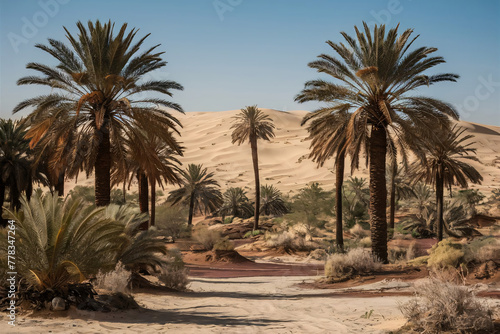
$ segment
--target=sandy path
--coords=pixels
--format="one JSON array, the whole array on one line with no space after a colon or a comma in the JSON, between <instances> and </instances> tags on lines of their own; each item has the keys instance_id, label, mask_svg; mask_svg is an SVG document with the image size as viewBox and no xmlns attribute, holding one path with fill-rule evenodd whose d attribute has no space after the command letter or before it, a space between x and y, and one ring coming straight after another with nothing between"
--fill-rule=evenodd
<instances>
[{"instance_id":1,"label":"sandy path","mask_svg":"<svg viewBox=\"0 0 500 334\"><path fill-rule=\"evenodd\" d=\"M397 308L397 301L405 301L409 297L391 296L363 298L346 295L337 295L331 290L312 290L297 288L294 284L306 281L312 281L314 277L299 277L248 277L221 279L209 278L193 278L190 288L194 292L174 294L135 294L135 298L145 309L134 311L107 313L98 313L73 310L57 318L41 318L21 317L17 329L6 333L173 333L362 333L381 333L398 328L405 322ZM370 310L374 311L368 320L360 317ZM378 285L371 285L364 288L377 289Z\"/></svg>"}]
</instances>

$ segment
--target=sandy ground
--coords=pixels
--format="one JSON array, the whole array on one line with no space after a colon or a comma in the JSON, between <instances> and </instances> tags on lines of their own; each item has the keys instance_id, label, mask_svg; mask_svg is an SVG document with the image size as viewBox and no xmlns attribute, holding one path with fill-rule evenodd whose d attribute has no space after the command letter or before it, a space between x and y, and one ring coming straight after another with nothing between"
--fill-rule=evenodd
<instances>
[{"instance_id":1,"label":"sandy ground","mask_svg":"<svg viewBox=\"0 0 500 334\"><path fill-rule=\"evenodd\" d=\"M74 310L55 318L43 318L21 317L15 331L2 329L3 333L148 333L327 333L383 333L388 330L396 329L404 324L404 320L397 308L397 303L406 301L408 297L389 296L365 298L354 297L350 294L334 293L341 290L316 290L300 288L294 284L311 281L315 278L310 276L296 277L247 277L223 279L205 278L193 278L191 285L192 292L160 295L140 293L135 295L136 299L145 309L131 311L110 313L99 313ZM364 313L374 310L369 319L362 318ZM372 285L363 288L376 290L381 287ZM401 282L403 288L408 286Z\"/></svg>"},{"instance_id":2,"label":"sandy ground","mask_svg":"<svg viewBox=\"0 0 500 334\"><path fill-rule=\"evenodd\" d=\"M318 276L295 276L275 277L192 278L190 292L176 293L139 293L133 294L143 309L119 312L105 313L73 310L56 313L50 312L40 316L19 316L16 328L12 330L3 326L1 333L215 333L386 333L399 328L404 324L405 320L398 309L398 303L407 301L412 294L411 283L398 280L385 280L360 286L335 289L311 289L303 288L304 284L313 283ZM487 302L500 308L500 298L487 298ZM372 311L371 315L366 319L366 314Z\"/></svg>"}]
</instances>

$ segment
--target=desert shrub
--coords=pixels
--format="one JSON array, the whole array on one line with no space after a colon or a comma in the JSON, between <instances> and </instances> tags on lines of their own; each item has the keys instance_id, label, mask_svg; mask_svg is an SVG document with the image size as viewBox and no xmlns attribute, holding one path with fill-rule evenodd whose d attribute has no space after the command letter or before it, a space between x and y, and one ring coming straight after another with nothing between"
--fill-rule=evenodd
<instances>
[{"instance_id":1,"label":"desert shrub","mask_svg":"<svg viewBox=\"0 0 500 334\"><path fill-rule=\"evenodd\" d=\"M493 237L486 237L484 238L476 239L472 241L466 246L466 250L465 259L469 262L484 263L490 260L496 261L500 260L500 241Z\"/></svg>"},{"instance_id":2,"label":"desert shrub","mask_svg":"<svg viewBox=\"0 0 500 334\"><path fill-rule=\"evenodd\" d=\"M473 333L482 332L493 333L494 326L492 318L493 311L487 304L483 303L475 297L474 291L465 286L458 285L448 282L443 282L436 279L431 279L422 283L415 283L415 291L416 297L406 303L399 305L399 309L407 319L409 327L428 333L441 333L447 331L451 331L459 333Z\"/></svg>"},{"instance_id":3,"label":"desert shrub","mask_svg":"<svg viewBox=\"0 0 500 334\"><path fill-rule=\"evenodd\" d=\"M244 236L242 237L245 238L250 238L254 236L259 235L263 233L263 231L259 230L254 230L246 232Z\"/></svg>"},{"instance_id":4,"label":"desert shrub","mask_svg":"<svg viewBox=\"0 0 500 334\"><path fill-rule=\"evenodd\" d=\"M434 245L429 251L428 267L431 269L436 270L448 268L455 268L461 263L463 263L465 253L461 244L455 243L450 240L444 240Z\"/></svg>"},{"instance_id":5,"label":"desert shrub","mask_svg":"<svg viewBox=\"0 0 500 334\"><path fill-rule=\"evenodd\" d=\"M374 258L371 253L360 248L350 250L348 253L337 253L329 256L325 264L325 275L328 277L341 278L355 274L365 274L381 269L381 262Z\"/></svg>"},{"instance_id":6,"label":"desert shrub","mask_svg":"<svg viewBox=\"0 0 500 334\"><path fill-rule=\"evenodd\" d=\"M215 243L212 249L215 250L222 250L229 251L234 250L234 243L226 237L224 238L222 238Z\"/></svg>"},{"instance_id":7,"label":"desert shrub","mask_svg":"<svg viewBox=\"0 0 500 334\"><path fill-rule=\"evenodd\" d=\"M371 237L367 236L360 240L359 241L359 246L363 248L370 248L372 244Z\"/></svg>"},{"instance_id":8,"label":"desert shrub","mask_svg":"<svg viewBox=\"0 0 500 334\"><path fill-rule=\"evenodd\" d=\"M124 293L128 292L128 287L130 280L131 275L130 271L126 270L122 263L118 262L116 265L114 270L104 273L100 271L96 276L95 282L93 284L95 288L108 290L115 293Z\"/></svg>"},{"instance_id":9,"label":"desert shrub","mask_svg":"<svg viewBox=\"0 0 500 334\"><path fill-rule=\"evenodd\" d=\"M267 231L264 236L264 238L268 247L283 250L286 252L297 251L304 251L311 250L317 248L316 243L312 242L312 238L310 234L308 234L308 227L304 225L298 224L291 226L282 226L281 228L274 232Z\"/></svg>"},{"instance_id":10,"label":"desert shrub","mask_svg":"<svg viewBox=\"0 0 500 334\"><path fill-rule=\"evenodd\" d=\"M111 270L115 267L117 254L121 246L128 239L122 234L123 229L121 223L108 219L102 215L104 208L95 208L79 199L68 197L63 200L49 194L34 193L29 202L24 195L21 199L21 211L13 212L6 208L6 218L16 220L16 267L18 275L38 290L51 289L55 290L63 287L70 283L80 282L98 273L99 270ZM1 238L0 243L0 256L7 259L7 238Z\"/></svg>"},{"instance_id":11,"label":"desert shrub","mask_svg":"<svg viewBox=\"0 0 500 334\"><path fill-rule=\"evenodd\" d=\"M182 205L178 204L173 206L168 203L161 205L156 208L156 225L159 230L164 234L171 237L175 241L176 239L189 236L190 230L187 224L188 208Z\"/></svg>"},{"instance_id":12,"label":"desert shrub","mask_svg":"<svg viewBox=\"0 0 500 334\"><path fill-rule=\"evenodd\" d=\"M175 290L182 291L186 290L189 283L188 275L188 271L183 261L182 260L182 256L178 250L170 250L167 255L168 255L168 260L166 265L162 266L160 274L157 276L160 282L161 282L167 287Z\"/></svg>"},{"instance_id":13,"label":"desert shrub","mask_svg":"<svg viewBox=\"0 0 500 334\"><path fill-rule=\"evenodd\" d=\"M234 218L234 216L229 216L231 217L225 217L223 223L225 224L229 224L233 222Z\"/></svg>"},{"instance_id":14,"label":"desert shrub","mask_svg":"<svg viewBox=\"0 0 500 334\"><path fill-rule=\"evenodd\" d=\"M359 224L355 224L349 231L351 235L352 235L357 239L362 239L369 236L370 235L370 231L366 230Z\"/></svg>"},{"instance_id":15,"label":"desert shrub","mask_svg":"<svg viewBox=\"0 0 500 334\"><path fill-rule=\"evenodd\" d=\"M192 236L194 240L198 242L203 246L205 250L212 250L215 244L221 240L222 239L221 232L217 230L213 229L210 229L206 227L202 227L193 232Z\"/></svg>"}]
</instances>

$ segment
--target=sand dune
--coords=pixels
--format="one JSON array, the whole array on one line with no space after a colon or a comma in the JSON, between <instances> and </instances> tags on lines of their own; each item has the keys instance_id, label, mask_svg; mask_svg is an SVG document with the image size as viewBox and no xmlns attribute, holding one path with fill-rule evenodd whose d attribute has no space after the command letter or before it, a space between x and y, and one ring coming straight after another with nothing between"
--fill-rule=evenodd
<instances>
[{"instance_id":1,"label":"sand dune","mask_svg":"<svg viewBox=\"0 0 500 334\"><path fill-rule=\"evenodd\" d=\"M250 193L253 188L253 168L249 144L235 145L231 144L231 118L237 114L239 110L216 112L189 112L183 115L176 115L183 125L180 140L186 148L184 156L180 160L185 165L192 163L201 163L211 171L213 171L223 190L235 186L245 187ZM326 190L334 187L333 161L320 168L308 158L310 141L306 140L307 134L306 128L299 125L307 111L298 110L287 112L270 109L261 109L272 118L276 127L276 137L269 142L259 141L259 156L261 179L261 184L273 184L285 193L294 193L299 189L313 182L319 182ZM500 127L483 125L460 120L459 125L467 129L466 133L475 135L478 162L471 162L484 177L483 185L471 185L471 188L479 189L488 196L493 188L500 188ZM366 177L367 171L363 163L354 175ZM80 179L78 184L93 185L93 179ZM66 189L72 189L74 182L68 182ZM350 175L350 169L346 168L346 177ZM174 188L170 186L165 189L170 190Z\"/></svg>"}]
</instances>

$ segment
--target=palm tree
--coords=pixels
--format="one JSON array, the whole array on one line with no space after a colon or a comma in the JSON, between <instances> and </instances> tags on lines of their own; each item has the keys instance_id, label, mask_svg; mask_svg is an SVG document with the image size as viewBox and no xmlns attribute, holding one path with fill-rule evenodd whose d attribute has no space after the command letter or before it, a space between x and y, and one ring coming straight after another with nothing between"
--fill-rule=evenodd
<instances>
[{"instance_id":1,"label":"palm tree","mask_svg":"<svg viewBox=\"0 0 500 334\"><path fill-rule=\"evenodd\" d=\"M416 38L410 39L413 30L409 29L398 36L398 27L391 29L386 33L384 25L374 27L372 32L364 22L364 33L355 27L357 39L341 32L347 44L326 41L341 59L325 54L320 55L318 60L311 62L309 66L321 73L325 73L338 80L340 84L330 82L320 79L306 82L304 90L295 98L299 103L314 100L328 103L332 113L353 111L346 133L347 139L347 151L356 166L357 162L356 156L364 142L370 178L370 204L369 208L373 254L387 263L387 228L386 211L387 193L385 176L387 147L389 134L404 141L403 136L414 129L419 130L433 124L445 124L449 122L447 115L459 118L453 107L437 99L417 96L411 94L416 88L444 81L456 81L458 75L448 74L424 75L425 71L445 61L442 57L429 56L438 49L430 47L422 47L408 51Z\"/></svg>"},{"instance_id":2,"label":"palm tree","mask_svg":"<svg viewBox=\"0 0 500 334\"><path fill-rule=\"evenodd\" d=\"M232 133L232 144L237 143L240 145L248 140L250 144L251 148L255 180L255 197L254 230L258 229L260 210L260 187L257 144L257 139L269 140L274 137L274 126L270 117L257 108L257 106L248 106L244 109L241 109L241 111L237 116L233 117L234 123L230 129L234 129Z\"/></svg>"},{"instance_id":3,"label":"palm tree","mask_svg":"<svg viewBox=\"0 0 500 334\"><path fill-rule=\"evenodd\" d=\"M127 24L124 24L115 36L113 23L89 22L87 29L81 22L77 23L79 33L76 38L65 28L70 45L49 38L49 45L36 44L36 47L48 53L60 63L54 67L36 63L28 63L27 68L40 72L43 76L28 76L18 80L18 85L33 84L51 87L51 93L28 99L18 104L14 109L14 113L32 106L35 110L28 116L27 123L31 126L27 136L31 139L31 146L35 145L48 133L54 133L60 147L52 160L57 161L64 161L95 175L96 206L104 206L109 204L111 187L110 176L113 165L119 163L125 159L123 143L125 138L142 129L155 134L167 144L173 148L170 131L180 124L165 108L183 112L179 105L161 98L146 97L138 94L152 92L172 96L171 89L183 90L182 86L174 81L156 80L140 81L149 73L166 65L161 57L162 53L156 51L157 45L137 54L148 35L133 43L138 30L134 29L127 32Z\"/></svg>"},{"instance_id":4,"label":"palm tree","mask_svg":"<svg viewBox=\"0 0 500 334\"><path fill-rule=\"evenodd\" d=\"M399 200L415 196L413 188L409 184L408 180L405 180L401 173L402 169L398 166L397 159L391 155L391 161L390 166L387 170L386 178L390 179L390 207L389 228L394 230L395 226L395 218L396 204Z\"/></svg>"},{"instance_id":5,"label":"palm tree","mask_svg":"<svg viewBox=\"0 0 500 334\"><path fill-rule=\"evenodd\" d=\"M260 203L261 207L260 209L260 213L266 215L270 215L281 216L289 212L289 210L284 200L283 200L281 192L276 188L272 185L262 185L261 188L261 199Z\"/></svg>"},{"instance_id":6,"label":"palm tree","mask_svg":"<svg viewBox=\"0 0 500 334\"><path fill-rule=\"evenodd\" d=\"M200 212L207 214L219 209L223 202L221 193L219 189L220 187L217 181L213 179L215 173L211 172L208 172L207 168L203 168L202 164L197 165L193 164L189 164L188 167L180 172L181 176L180 185L182 186L178 189L170 192L168 198L174 205L182 201L189 203L188 227L192 225L192 220L194 212L197 208Z\"/></svg>"},{"instance_id":7,"label":"palm tree","mask_svg":"<svg viewBox=\"0 0 500 334\"><path fill-rule=\"evenodd\" d=\"M477 170L472 166L458 159L479 160L475 157L468 154L475 154L476 149L471 147L475 142L464 143L464 142L475 137L471 135L462 136L465 129L455 125L449 130L445 129L440 131L430 131L423 136L415 144L421 148L420 156L421 160L413 163L411 167L411 173L414 177L415 182L421 181L435 185L436 199L437 223L437 228L438 240L441 241L443 237L444 187L448 187L451 192L451 188L454 184L466 189L469 181L480 184L483 179Z\"/></svg>"},{"instance_id":8,"label":"palm tree","mask_svg":"<svg viewBox=\"0 0 500 334\"><path fill-rule=\"evenodd\" d=\"M246 195L246 192L242 188L238 187L230 187L223 195L223 204L217 212L222 216L222 220L224 221L224 217L228 215L232 215L234 217L246 218L251 217L254 210Z\"/></svg>"},{"instance_id":9,"label":"palm tree","mask_svg":"<svg viewBox=\"0 0 500 334\"><path fill-rule=\"evenodd\" d=\"M32 183L37 182L48 185L47 179L40 169L35 165L32 153L29 147L29 141L25 139L26 129L21 123L16 121L0 119L0 218L3 226L5 222L2 217L6 190L9 189L10 205L11 210L20 209L21 204L20 197L23 192L29 199L32 192Z\"/></svg>"},{"instance_id":10,"label":"palm tree","mask_svg":"<svg viewBox=\"0 0 500 334\"><path fill-rule=\"evenodd\" d=\"M123 164L116 164L112 176L112 185L129 182L135 177L137 177L139 188L139 205L141 213L149 213L148 207L150 202L149 226L154 226L155 222L156 194L156 184L163 188L164 184L178 184L180 180L178 175L180 162L176 157L178 152L182 152L184 148L178 143L171 132L171 145L165 145L162 140L156 134L143 131L138 131L129 135L124 145L126 152L126 159ZM147 230L148 223L147 221L139 227Z\"/></svg>"},{"instance_id":11,"label":"palm tree","mask_svg":"<svg viewBox=\"0 0 500 334\"><path fill-rule=\"evenodd\" d=\"M346 133L351 115L347 110L340 110L336 113L331 113L336 109L326 108L321 108L305 116L301 124L302 126L312 119L307 129L309 134L308 139L311 139L310 149L311 151L309 157L316 161L319 167L322 167L327 159L335 155L336 195L336 202L335 206L336 214L336 239L337 247L342 251L344 246L343 237L342 197L342 189L344 177L345 158L346 150ZM301 99L315 99L314 91L311 97L310 92L305 92Z\"/></svg>"}]
</instances>

